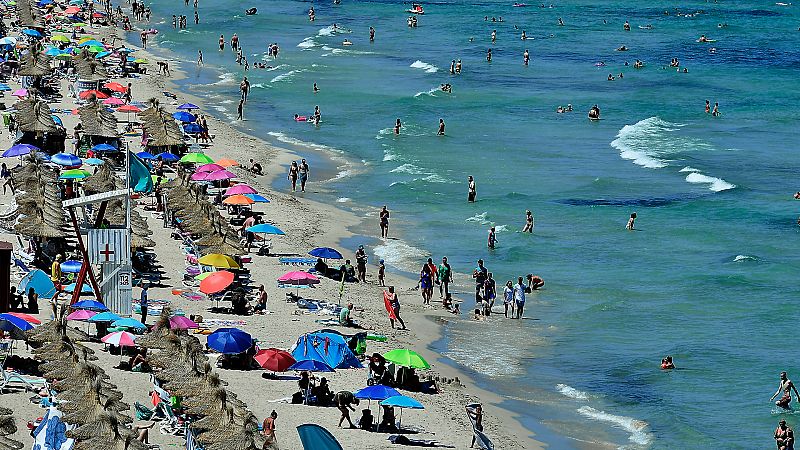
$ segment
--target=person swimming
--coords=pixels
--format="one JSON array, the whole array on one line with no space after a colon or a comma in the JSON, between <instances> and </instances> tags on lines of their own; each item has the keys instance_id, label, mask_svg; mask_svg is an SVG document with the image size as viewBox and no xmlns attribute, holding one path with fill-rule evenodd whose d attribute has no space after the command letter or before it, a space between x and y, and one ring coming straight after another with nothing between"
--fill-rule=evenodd
<instances>
[{"instance_id":1,"label":"person swimming","mask_svg":"<svg viewBox=\"0 0 800 450\"><path fill-rule=\"evenodd\" d=\"M675 369L675 365L674 365L672 356L667 356L661 360L661 369L664 370L668 370Z\"/></svg>"}]
</instances>

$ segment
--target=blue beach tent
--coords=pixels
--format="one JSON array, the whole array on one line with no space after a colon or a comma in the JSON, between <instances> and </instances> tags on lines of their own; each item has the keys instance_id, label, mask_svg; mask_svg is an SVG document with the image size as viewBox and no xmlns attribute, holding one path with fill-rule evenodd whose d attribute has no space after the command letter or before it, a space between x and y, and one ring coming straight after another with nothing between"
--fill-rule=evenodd
<instances>
[{"instance_id":1,"label":"blue beach tent","mask_svg":"<svg viewBox=\"0 0 800 450\"><path fill-rule=\"evenodd\" d=\"M364 368L355 355L350 349L342 336L337 334L324 332L316 332L300 336L291 353L294 358L298 361L310 359L323 361L331 367L335 369Z\"/></svg>"}]
</instances>

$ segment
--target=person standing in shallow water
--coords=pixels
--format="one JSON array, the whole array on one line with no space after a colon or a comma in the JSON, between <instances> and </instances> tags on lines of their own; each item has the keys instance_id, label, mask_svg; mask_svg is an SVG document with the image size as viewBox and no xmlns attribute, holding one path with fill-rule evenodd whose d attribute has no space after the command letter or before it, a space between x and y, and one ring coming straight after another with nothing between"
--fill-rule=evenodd
<instances>
[{"instance_id":1,"label":"person standing in shallow water","mask_svg":"<svg viewBox=\"0 0 800 450\"><path fill-rule=\"evenodd\" d=\"M445 135L445 124L443 119L441 118L440 117L439 124L439 128L436 135L443 136Z\"/></svg>"},{"instance_id":2,"label":"person standing in shallow water","mask_svg":"<svg viewBox=\"0 0 800 450\"><path fill-rule=\"evenodd\" d=\"M389 212L385 204L379 214L381 233L381 238L385 239L388 238L389 220Z\"/></svg>"},{"instance_id":3,"label":"person standing in shallow water","mask_svg":"<svg viewBox=\"0 0 800 450\"><path fill-rule=\"evenodd\" d=\"M637 214L635 212L631 214L626 226L626 230L633 231L635 228L635 219L637 218Z\"/></svg>"},{"instance_id":4,"label":"person standing in shallow water","mask_svg":"<svg viewBox=\"0 0 800 450\"><path fill-rule=\"evenodd\" d=\"M496 230L494 226L489 229L488 235L488 239L487 244L489 249L495 249L497 241L496 234Z\"/></svg>"},{"instance_id":5,"label":"person standing in shallow water","mask_svg":"<svg viewBox=\"0 0 800 450\"><path fill-rule=\"evenodd\" d=\"M399 135L400 134L400 130L402 126L401 119L399 118L397 118L396 123L394 129L394 133L395 135Z\"/></svg>"},{"instance_id":6,"label":"person standing in shallow water","mask_svg":"<svg viewBox=\"0 0 800 450\"><path fill-rule=\"evenodd\" d=\"M476 184L474 179L472 176L468 176L468 202L475 202L476 196Z\"/></svg>"},{"instance_id":7,"label":"person standing in shallow water","mask_svg":"<svg viewBox=\"0 0 800 450\"><path fill-rule=\"evenodd\" d=\"M528 232L526 233L531 233L533 232L534 224L534 219L530 210L526 210L526 223L522 230L523 233Z\"/></svg>"},{"instance_id":8,"label":"person standing in shallow water","mask_svg":"<svg viewBox=\"0 0 800 450\"><path fill-rule=\"evenodd\" d=\"M796 397L800 400L800 394L797 390L792 381L788 379L787 372L780 372L780 381L778 390L773 395L770 400L771 401L783 392L782 396L775 404L779 407L785 409L790 409L790 403L792 400L791 392L794 391Z\"/></svg>"}]
</instances>

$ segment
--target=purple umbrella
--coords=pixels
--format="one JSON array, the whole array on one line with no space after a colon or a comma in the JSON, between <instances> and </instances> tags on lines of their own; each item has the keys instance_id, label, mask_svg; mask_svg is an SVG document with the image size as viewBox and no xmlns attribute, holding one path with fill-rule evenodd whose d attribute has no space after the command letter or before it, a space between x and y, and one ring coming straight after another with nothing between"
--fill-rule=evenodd
<instances>
[{"instance_id":1,"label":"purple umbrella","mask_svg":"<svg viewBox=\"0 0 800 450\"><path fill-rule=\"evenodd\" d=\"M254 194L258 192L250 186L246 184L236 184L225 191L224 195L227 196L243 194Z\"/></svg>"},{"instance_id":2,"label":"purple umbrella","mask_svg":"<svg viewBox=\"0 0 800 450\"><path fill-rule=\"evenodd\" d=\"M210 164L205 164L199 167L195 170L196 173L205 172L213 172L218 170L222 170L226 169L224 167L214 163L208 163Z\"/></svg>"},{"instance_id":3,"label":"purple umbrella","mask_svg":"<svg viewBox=\"0 0 800 450\"><path fill-rule=\"evenodd\" d=\"M213 172L208 173L205 179L207 181L214 181L235 178L236 175L226 170L218 170Z\"/></svg>"},{"instance_id":4,"label":"purple umbrella","mask_svg":"<svg viewBox=\"0 0 800 450\"><path fill-rule=\"evenodd\" d=\"M184 316L174 316L169 318L170 329L176 329L180 330L191 329L195 329L200 328L198 324Z\"/></svg>"}]
</instances>

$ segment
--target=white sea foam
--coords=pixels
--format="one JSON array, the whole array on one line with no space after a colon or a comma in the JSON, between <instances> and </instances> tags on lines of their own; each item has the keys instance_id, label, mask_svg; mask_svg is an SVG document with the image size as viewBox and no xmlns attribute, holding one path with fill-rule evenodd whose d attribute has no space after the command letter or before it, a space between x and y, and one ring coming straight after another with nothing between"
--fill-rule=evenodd
<instances>
[{"instance_id":1,"label":"white sea foam","mask_svg":"<svg viewBox=\"0 0 800 450\"><path fill-rule=\"evenodd\" d=\"M441 87L435 87L427 91L422 91L415 94L414 97L417 98L423 96L429 96L434 97L436 93L441 91Z\"/></svg>"},{"instance_id":2,"label":"white sea foam","mask_svg":"<svg viewBox=\"0 0 800 450\"><path fill-rule=\"evenodd\" d=\"M683 168L678 172L700 172L700 170L689 166L687 166Z\"/></svg>"},{"instance_id":3,"label":"white sea foam","mask_svg":"<svg viewBox=\"0 0 800 450\"><path fill-rule=\"evenodd\" d=\"M617 137L610 145L618 150L622 158L631 160L636 164L647 168L656 169L666 167L669 161L663 158L664 148L670 142L666 142L672 137L664 135L681 125L667 122L657 117L651 117L630 125L626 125L618 132Z\"/></svg>"},{"instance_id":4,"label":"white sea foam","mask_svg":"<svg viewBox=\"0 0 800 450\"><path fill-rule=\"evenodd\" d=\"M214 85L219 85L231 83L235 82L236 76L235 74L226 72L218 76L219 80L216 82L210 84Z\"/></svg>"},{"instance_id":5,"label":"white sea foam","mask_svg":"<svg viewBox=\"0 0 800 450\"><path fill-rule=\"evenodd\" d=\"M439 70L438 69L437 67L431 64L424 62L420 60L417 60L409 66L412 68L414 68L423 70L427 73L435 73Z\"/></svg>"},{"instance_id":6,"label":"white sea foam","mask_svg":"<svg viewBox=\"0 0 800 450\"><path fill-rule=\"evenodd\" d=\"M466 219L465 220L465 221L470 222L476 222L481 224L484 225L491 223L492 222L487 219L488 213L489 212L482 212L484 213L477 214Z\"/></svg>"},{"instance_id":7,"label":"white sea foam","mask_svg":"<svg viewBox=\"0 0 800 450\"><path fill-rule=\"evenodd\" d=\"M757 257L746 255L738 255L734 258L733 262L751 261L757 261L758 259Z\"/></svg>"},{"instance_id":8,"label":"white sea foam","mask_svg":"<svg viewBox=\"0 0 800 450\"><path fill-rule=\"evenodd\" d=\"M295 75L299 73L305 72L305 69L295 69L283 74L277 76L273 78L270 82L271 83L275 83L290 79Z\"/></svg>"},{"instance_id":9,"label":"white sea foam","mask_svg":"<svg viewBox=\"0 0 800 450\"><path fill-rule=\"evenodd\" d=\"M302 49L305 50L315 47L318 44L314 41L314 37L307 37L296 46Z\"/></svg>"},{"instance_id":10,"label":"white sea foam","mask_svg":"<svg viewBox=\"0 0 800 450\"><path fill-rule=\"evenodd\" d=\"M735 188L736 186L722 179L705 175L697 172L693 172L686 176L686 181L695 184L707 184L710 191L718 192Z\"/></svg>"},{"instance_id":11,"label":"white sea foam","mask_svg":"<svg viewBox=\"0 0 800 450\"><path fill-rule=\"evenodd\" d=\"M508 225L504 225L495 225L495 230L497 233L504 232L508 231Z\"/></svg>"},{"instance_id":12,"label":"white sea foam","mask_svg":"<svg viewBox=\"0 0 800 450\"><path fill-rule=\"evenodd\" d=\"M321 28L318 32L317 36L333 36L335 32L333 26L329 26L327 27Z\"/></svg>"},{"instance_id":13,"label":"white sea foam","mask_svg":"<svg viewBox=\"0 0 800 450\"><path fill-rule=\"evenodd\" d=\"M335 177L334 176L334 180L339 180L348 177L352 176L354 173L353 171L348 169L344 169L344 170L339 171Z\"/></svg>"},{"instance_id":14,"label":"white sea foam","mask_svg":"<svg viewBox=\"0 0 800 450\"><path fill-rule=\"evenodd\" d=\"M391 161L396 160L400 157L399 156L392 152L388 148L384 150L384 154L383 161Z\"/></svg>"},{"instance_id":15,"label":"white sea foam","mask_svg":"<svg viewBox=\"0 0 800 450\"><path fill-rule=\"evenodd\" d=\"M648 424L644 421L629 417L610 414L593 408L588 406L583 406L578 408L578 412L586 417L596 420L608 423L625 430L630 434L629 440L634 443L642 446L649 445L653 438L648 431Z\"/></svg>"},{"instance_id":16,"label":"white sea foam","mask_svg":"<svg viewBox=\"0 0 800 450\"><path fill-rule=\"evenodd\" d=\"M391 170L390 173L406 173L414 175L419 175L424 173L421 168L410 163L406 163Z\"/></svg>"},{"instance_id":17,"label":"white sea foam","mask_svg":"<svg viewBox=\"0 0 800 450\"><path fill-rule=\"evenodd\" d=\"M279 132L268 132L268 135L272 136L281 142L300 147L309 148L321 151L327 151L342 154L344 152L338 149L320 144L312 143L299 140L291 137Z\"/></svg>"},{"instance_id":18,"label":"white sea foam","mask_svg":"<svg viewBox=\"0 0 800 450\"><path fill-rule=\"evenodd\" d=\"M279 64L279 65L265 69L267 71L273 71L282 69L288 66L285 64ZM266 57L265 60L267 60Z\"/></svg>"},{"instance_id":19,"label":"white sea foam","mask_svg":"<svg viewBox=\"0 0 800 450\"><path fill-rule=\"evenodd\" d=\"M336 201L339 203L345 203L350 201L351 199L347 197L340 197L339 199L338 197Z\"/></svg>"},{"instance_id":20,"label":"white sea foam","mask_svg":"<svg viewBox=\"0 0 800 450\"><path fill-rule=\"evenodd\" d=\"M568 385L564 384L557 384L556 389L562 394L567 397L578 400L585 400L589 398L589 394L585 392L576 389Z\"/></svg>"},{"instance_id":21,"label":"white sea foam","mask_svg":"<svg viewBox=\"0 0 800 450\"><path fill-rule=\"evenodd\" d=\"M402 240L396 239L388 239L372 249L379 259L383 259L387 265L390 265L404 270L415 271L418 267L418 263L431 255L424 250L410 245Z\"/></svg>"},{"instance_id":22,"label":"white sea foam","mask_svg":"<svg viewBox=\"0 0 800 450\"><path fill-rule=\"evenodd\" d=\"M422 180L427 182L434 183L455 183L455 181L449 179L437 173L433 173L426 176L422 178Z\"/></svg>"}]
</instances>

